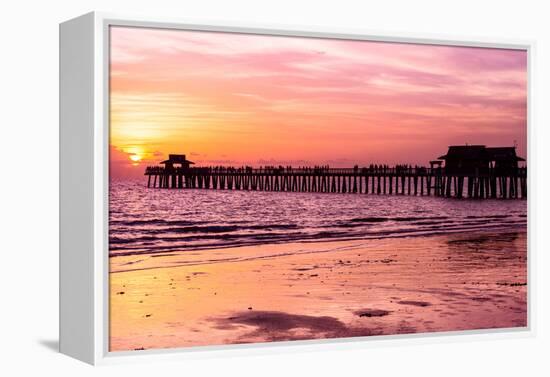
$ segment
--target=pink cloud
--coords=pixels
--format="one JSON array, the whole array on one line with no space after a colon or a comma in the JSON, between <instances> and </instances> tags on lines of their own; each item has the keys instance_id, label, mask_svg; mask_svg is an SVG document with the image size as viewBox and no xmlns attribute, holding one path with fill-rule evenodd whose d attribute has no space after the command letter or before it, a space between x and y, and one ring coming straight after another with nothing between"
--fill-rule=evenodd
<instances>
[{"instance_id":1,"label":"pink cloud","mask_svg":"<svg viewBox=\"0 0 550 377\"><path fill-rule=\"evenodd\" d=\"M155 149L167 153L175 139L182 139L181 148L211 157L211 161L235 161L252 163L274 159L282 161L302 160L317 161L326 160L323 156L329 149L333 161L356 159L358 163L382 162L393 163L406 161L415 164L424 164L444 150L448 144L471 143L493 145L510 145L517 141L519 155L526 156L526 51L513 50L282 37L132 28L113 28L111 37L112 71L111 80L114 121L111 141L113 145L150 142ZM291 148L301 144L301 155ZM207 150L209 139L215 147Z\"/></svg>"}]
</instances>

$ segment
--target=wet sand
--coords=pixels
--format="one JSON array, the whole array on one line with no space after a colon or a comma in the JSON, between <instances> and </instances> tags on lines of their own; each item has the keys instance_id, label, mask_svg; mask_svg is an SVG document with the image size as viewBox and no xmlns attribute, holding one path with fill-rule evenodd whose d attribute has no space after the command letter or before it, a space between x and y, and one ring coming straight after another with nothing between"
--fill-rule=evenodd
<instances>
[{"instance_id":1,"label":"wet sand","mask_svg":"<svg viewBox=\"0 0 550 377\"><path fill-rule=\"evenodd\" d=\"M452 234L441 236L307 243L290 243L177 253L168 255L119 257L111 258L110 291L110 350L114 351L294 340L498 328L527 327L527 248L526 233L522 231L501 231Z\"/></svg>"}]
</instances>

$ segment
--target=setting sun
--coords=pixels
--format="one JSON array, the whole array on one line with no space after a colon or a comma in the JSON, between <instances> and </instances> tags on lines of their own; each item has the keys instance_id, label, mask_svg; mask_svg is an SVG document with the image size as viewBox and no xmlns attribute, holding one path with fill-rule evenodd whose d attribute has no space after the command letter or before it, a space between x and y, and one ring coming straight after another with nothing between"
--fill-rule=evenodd
<instances>
[{"instance_id":1,"label":"setting sun","mask_svg":"<svg viewBox=\"0 0 550 377\"><path fill-rule=\"evenodd\" d=\"M134 162L139 162L142 158L141 156L136 154L133 154L129 156L130 160L132 160Z\"/></svg>"}]
</instances>

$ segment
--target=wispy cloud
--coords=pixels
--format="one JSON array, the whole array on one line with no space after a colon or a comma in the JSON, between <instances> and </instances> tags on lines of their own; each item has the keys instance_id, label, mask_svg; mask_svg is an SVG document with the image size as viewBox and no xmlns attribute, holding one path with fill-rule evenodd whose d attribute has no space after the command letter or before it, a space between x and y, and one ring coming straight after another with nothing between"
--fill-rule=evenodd
<instances>
[{"instance_id":1,"label":"wispy cloud","mask_svg":"<svg viewBox=\"0 0 550 377\"><path fill-rule=\"evenodd\" d=\"M236 161L254 164L271 160L262 156L274 156L273 161L356 161L362 163L378 160L390 163L408 158L411 163L423 163L437 155L450 143L512 144L515 139L519 143L518 153L526 155L526 52L510 50L322 39L117 27L111 30L111 141L113 145L148 144L148 148L164 152L198 153L212 157L207 162Z\"/></svg>"}]
</instances>

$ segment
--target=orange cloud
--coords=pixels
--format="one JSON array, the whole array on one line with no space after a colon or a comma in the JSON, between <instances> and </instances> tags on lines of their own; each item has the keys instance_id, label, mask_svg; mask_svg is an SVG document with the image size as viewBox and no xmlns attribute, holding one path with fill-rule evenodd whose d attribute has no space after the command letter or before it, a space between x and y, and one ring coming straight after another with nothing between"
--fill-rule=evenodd
<instances>
[{"instance_id":1,"label":"orange cloud","mask_svg":"<svg viewBox=\"0 0 550 377\"><path fill-rule=\"evenodd\" d=\"M111 144L127 154L130 146L143 148L140 164L159 161L153 150L161 154L194 152L193 160L199 164L244 164L259 165L266 161L308 161L314 164L338 164L400 163L423 164L444 152L448 144L518 145L518 154L526 156L526 52L513 50L301 38L118 27L111 29ZM115 176L129 174L136 168L126 155L113 165Z\"/></svg>"}]
</instances>

